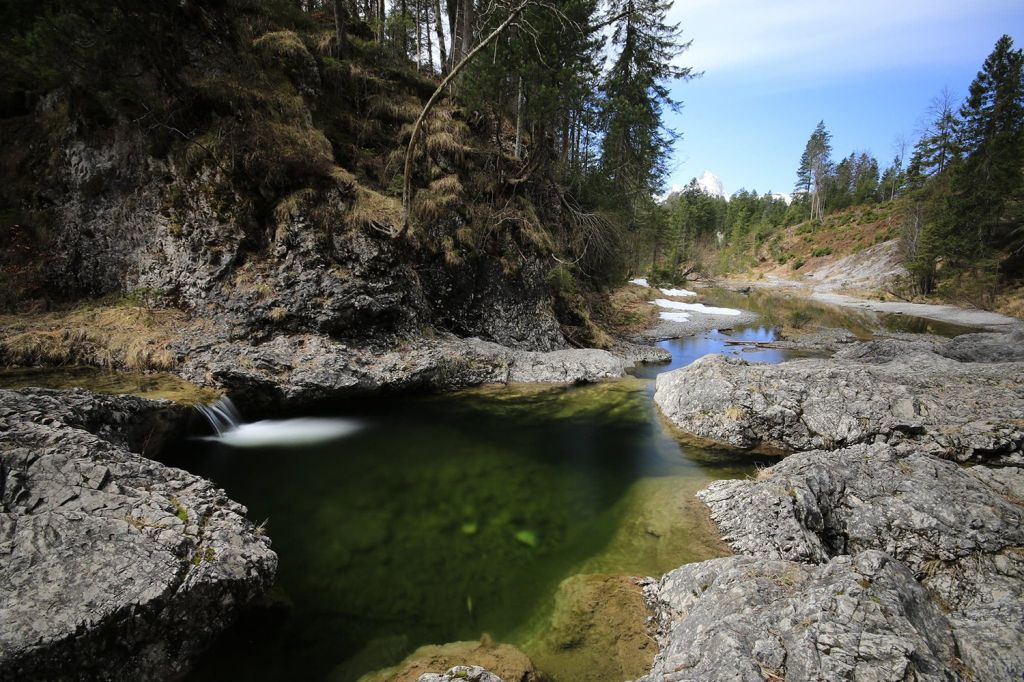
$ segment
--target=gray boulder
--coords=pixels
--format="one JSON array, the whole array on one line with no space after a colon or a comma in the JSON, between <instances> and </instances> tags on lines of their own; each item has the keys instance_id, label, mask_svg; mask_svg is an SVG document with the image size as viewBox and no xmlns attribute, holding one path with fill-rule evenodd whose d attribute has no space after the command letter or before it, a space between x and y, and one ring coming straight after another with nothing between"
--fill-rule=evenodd
<instances>
[{"instance_id":1,"label":"gray boulder","mask_svg":"<svg viewBox=\"0 0 1024 682\"><path fill-rule=\"evenodd\" d=\"M823 565L807 565L788 561L736 556L687 565L666 574L647 594L658 618L662 648L649 673L640 682L668 682L722 680L760 682L767 680L870 680L885 681L961 679L956 673L956 649L948 621L904 565L881 552L871 551L836 558Z\"/></svg>"},{"instance_id":2,"label":"gray boulder","mask_svg":"<svg viewBox=\"0 0 1024 682\"><path fill-rule=\"evenodd\" d=\"M157 410L170 407L166 403L97 395L91 403L87 392L0 392L0 664L0 679L165 679L180 676L204 647L235 619L240 609L271 586L278 561L262 531L245 518L246 510L207 481L132 453L122 443L135 441L144 431L142 407Z\"/></svg>"},{"instance_id":3,"label":"gray boulder","mask_svg":"<svg viewBox=\"0 0 1024 682\"><path fill-rule=\"evenodd\" d=\"M686 367L658 376L655 400L668 419L685 432L729 447L784 452L823 448L830 449L858 443L915 441L927 452L961 461L982 461L998 457L1019 459L1024 445L1024 363L963 363L923 350L907 357L881 362L876 359L803 359L775 365L752 364L737 358L707 356ZM868 352L863 343L843 353Z\"/></svg>"},{"instance_id":4,"label":"gray boulder","mask_svg":"<svg viewBox=\"0 0 1024 682\"><path fill-rule=\"evenodd\" d=\"M1019 679L1024 673L1024 551L1024 511L1018 493L1024 485L1024 471L1017 468L992 469L982 466L967 468L914 451L910 446L860 445L838 450L801 452L766 470L754 481L717 481L699 493L731 548L761 558L823 563L835 556L879 549L905 563L946 610L963 662L981 679Z\"/></svg>"}]
</instances>

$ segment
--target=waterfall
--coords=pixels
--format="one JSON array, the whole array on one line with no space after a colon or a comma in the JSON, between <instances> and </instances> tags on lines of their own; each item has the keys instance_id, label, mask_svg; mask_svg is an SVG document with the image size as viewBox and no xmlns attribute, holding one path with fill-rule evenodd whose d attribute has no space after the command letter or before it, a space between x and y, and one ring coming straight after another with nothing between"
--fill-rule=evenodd
<instances>
[{"instance_id":1,"label":"waterfall","mask_svg":"<svg viewBox=\"0 0 1024 682\"><path fill-rule=\"evenodd\" d=\"M214 430L218 437L237 428L243 422L236 407L229 397L223 396L213 403L205 405L196 405L196 409L206 418Z\"/></svg>"},{"instance_id":2,"label":"waterfall","mask_svg":"<svg viewBox=\"0 0 1024 682\"><path fill-rule=\"evenodd\" d=\"M306 417L282 420L263 420L250 423L243 422L241 415L232 401L226 396L211 404L196 406L197 411L205 417L216 435L201 437L201 440L215 441L235 447L300 446L338 439L360 430L364 425L357 420L347 419Z\"/></svg>"}]
</instances>

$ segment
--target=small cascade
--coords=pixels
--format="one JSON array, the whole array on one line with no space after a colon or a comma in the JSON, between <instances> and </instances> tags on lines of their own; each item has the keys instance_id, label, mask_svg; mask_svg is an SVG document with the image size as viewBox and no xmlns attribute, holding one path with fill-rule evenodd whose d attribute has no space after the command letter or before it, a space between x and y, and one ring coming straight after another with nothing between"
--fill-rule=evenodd
<instances>
[{"instance_id":1,"label":"small cascade","mask_svg":"<svg viewBox=\"0 0 1024 682\"><path fill-rule=\"evenodd\" d=\"M229 397L223 396L213 403L205 405L196 405L196 409L206 418L218 437L239 427L243 421L236 407Z\"/></svg>"},{"instance_id":2,"label":"small cascade","mask_svg":"<svg viewBox=\"0 0 1024 682\"><path fill-rule=\"evenodd\" d=\"M216 434L200 438L202 440L215 441L235 447L299 446L337 439L351 434L361 429L364 425L356 420L324 418L299 418L283 420L263 420L250 423L243 422L241 415L232 401L226 396L211 404L195 406L207 420Z\"/></svg>"}]
</instances>

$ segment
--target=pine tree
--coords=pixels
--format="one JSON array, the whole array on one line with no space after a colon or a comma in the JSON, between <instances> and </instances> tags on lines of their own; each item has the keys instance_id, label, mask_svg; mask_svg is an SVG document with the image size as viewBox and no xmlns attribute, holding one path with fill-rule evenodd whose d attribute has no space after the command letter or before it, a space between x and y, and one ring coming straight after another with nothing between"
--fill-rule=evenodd
<instances>
[{"instance_id":1,"label":"pine tree","mask_svg":"<svg viewBox=\"0 0 1024 682\"><path fill-rule=\"evenodd\" d=\"M631 221L636 219L638 205L649 200L660 190L666 170L665 160L675 136L663 127L661 117L664 107L677 108L679 104L671 99L668 87L669 80L692 77L691 69L674 66L672 61L690 44L680 42L679 26L667 24L666 15L671 3L658 0L611 0L608 13L618 17L611 40L620 50L603 84L604 104L602 111L604 134L602 142L602 166L612 192L607 198L629 212Z\"/></svg>"},{"instance_id":2,"label":"pine tree","mask_svg":"<svg viewBox=\"0 0 1024 682\"><path fill-rule=\"evenodd\" d=\"M955 178L954 193L960 231L974 231L978 248L982 251L994 246L1003 246L1016 227L1015 221L1005 220L1004 209L1012 199L1020 197L1024 183L1024 58L1020 49L1014 50L1012 38L1004 34L997 42L969 89L969 94L960 111L963 122L962 142L966 157L962 168Z\"/></svg>"},{"instance_id":3,"label":"pine tree","mask_svg":"<svg viewBox=\"0 0 1024 682\"><path fill-rule=\"evenodd\" d=\"M794 190L810 202L810 217L820 219L824 216L825 192L833 170L831 158L831 135L825 127L824 121L820 120L805 146L797 173L797 183Z\"/></svg>"}]
</instances>

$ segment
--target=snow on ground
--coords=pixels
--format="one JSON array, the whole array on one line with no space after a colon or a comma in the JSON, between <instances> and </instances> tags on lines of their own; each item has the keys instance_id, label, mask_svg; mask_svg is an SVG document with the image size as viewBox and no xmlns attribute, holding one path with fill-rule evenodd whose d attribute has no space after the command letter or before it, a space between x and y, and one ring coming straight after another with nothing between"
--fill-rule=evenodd
<instances>
[{"instance_id":1,"label":"snow on ground","mask_svg":"<svg viewBox=\"0 0 1024 682\"><path fill-rule=\"evenodd\" d=\"M672 310L689 311L712 315L721 315L736 316L741 315L741 311L736 309L707 306L699 303L688 303L672 301L665 299L657 299L651 302L658 307Z\"/></svg>"},{"instance_id":2,"label":"snow on ground","mask_svg":"<svg viewBox=\"0 0 1024 682\"><path fill-rule=\"evenodd\" d=\"M630 283L633 284L645 287L650 287L646 278L638 278L636 279L630 280Z\"/></svg>"},{"instance_id":3,"label":"snow on ground","mask_svg":"<svg viewBox=\"0 0 1024 682\"><path fill-rule=\"evenodd\" d=\"M696 296L696 293L685 289L665 289L663 288L659 290L666 296L677 297L681 297Z\"/></svg>"},{"instance_id":4,"label":"snow on ground","mask_svg":"<svg viewBox=\"0 0 1024 682\"><path fill-rule=\"evenodd\" d=\"M659 315L661 319L676 322L687 322L690 318L689 314L684 312L660 312Z\"/></svg>"}]
</instances>

